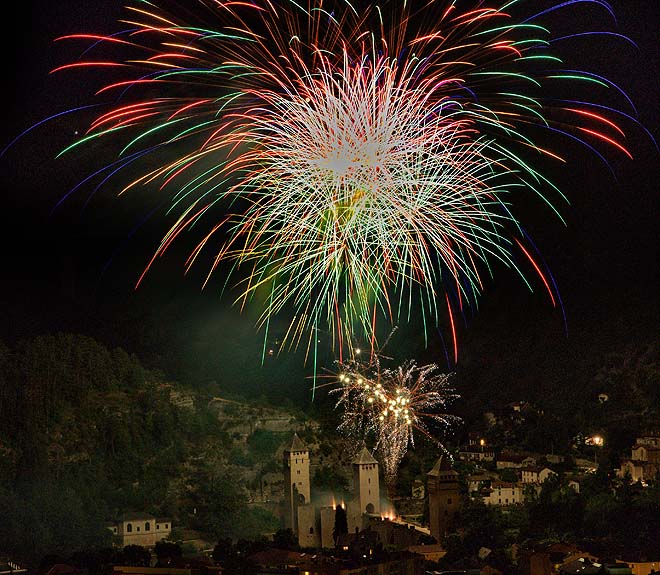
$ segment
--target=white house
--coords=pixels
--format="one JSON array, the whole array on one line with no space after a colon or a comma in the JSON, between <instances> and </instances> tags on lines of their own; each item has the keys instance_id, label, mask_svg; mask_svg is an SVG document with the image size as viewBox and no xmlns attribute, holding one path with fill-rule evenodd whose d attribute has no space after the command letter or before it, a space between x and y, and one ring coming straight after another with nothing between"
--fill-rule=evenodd
<instances>
[{"instance_id":1,"label":"white house","mask_svg":"<svg viewBox=\"0 0 660 575\"><path fill-rule=\"evenodd\" d=\"M490 489L486 489L482 492L484 501L488 505L509 505L522 503L524 499L523 485L519 483L513 483L497 481L493 481L491 485Z\"/></svg>"},{"instance_id":2,"label":"white house","mask_svg":"<svg viewBox=\"0 0 660 575\"><path fill-rule=\"evenodd\" d=\"M156 543L168 537L171 533L171 521L168 519L158 519L147 513L125 513L119 521L111 523L108 527L118 539L118 544L123 547L129 545L139 545L145 547L154 547Z\"/></svg>"},{"instance_id":3,"label":"white house","mask_svg":"<svg viewBox=\"0 0 660 575\"><path fill-rule=\"evenodd\" d=\"M521 469L521 481L526 484L531 483L543 483L551 476L557 476L556 472L547 467L525 467Z\"/></svg>"}]
</instances>

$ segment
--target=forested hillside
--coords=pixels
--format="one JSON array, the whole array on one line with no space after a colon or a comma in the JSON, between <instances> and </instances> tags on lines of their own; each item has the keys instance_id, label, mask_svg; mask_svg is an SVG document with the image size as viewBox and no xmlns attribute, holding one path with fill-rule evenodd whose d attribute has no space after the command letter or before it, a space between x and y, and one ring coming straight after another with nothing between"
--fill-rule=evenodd
<instances>
[{"instance_id":1,"label":"forested hillside","mask_svg":"<svg viewBox=\"0 0 660 575\"><path fill-rule=\"evenodd\" d=\"M261 510L245 511L246 494L235 478L230 437L207 406L203 395L166 380L165 375L144 369L139 360L122 349L110 350L88 336L59 334L32 338L11 349L2 344L0 356L0 552L33 559L51 552L69 554L76 550L110 545L110 532L104 525L124 511L144 511L172 518L174 525L200 529L211 537L253 535L277 526L274 516ZM183 395L193 401L183 405L172 399Z\"/></svg>"}]
</instances>

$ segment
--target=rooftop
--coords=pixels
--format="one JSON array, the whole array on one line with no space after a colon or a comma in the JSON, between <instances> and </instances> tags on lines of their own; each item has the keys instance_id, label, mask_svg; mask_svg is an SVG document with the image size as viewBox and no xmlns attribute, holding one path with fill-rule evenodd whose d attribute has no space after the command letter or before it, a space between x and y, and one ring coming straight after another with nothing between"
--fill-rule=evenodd
<instances>
[{"instance_id":1,"label":"rooftop","mask_svg":"<svg viewBox=\"0 0 660 575\"><path fill-rule=\"evenodd\" d=\"M373 456L367 448L366 445L363 445L362 449L358 455L352 463L358 465L369 464L376 464L377 460Z\"/></svg>"},{"instance_id":2,"label":"rooftop","mask_svg":"<svg viewBox=\"0 0 660 575\"><path fill-rule=\"evenodd\" d=\"M294 433L291 444L285 451L290 452L309 451L306 446L299 437L296 432Z\"/></svg>"}]
</instances>

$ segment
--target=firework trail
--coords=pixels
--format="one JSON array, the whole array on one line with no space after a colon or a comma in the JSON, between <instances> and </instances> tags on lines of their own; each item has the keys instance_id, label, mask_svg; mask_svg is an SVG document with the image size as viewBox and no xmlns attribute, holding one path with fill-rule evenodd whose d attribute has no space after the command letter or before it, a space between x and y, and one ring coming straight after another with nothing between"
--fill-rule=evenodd
<instances>
[{"instance_id":1,"label":"firework trail","mask_svg":"<svg viewBox=\"0 0 660 575\"><path fill-rule=\"evenodd\" d=\"M554 282L513 211L518 199L532 194L556 216L565 197L540 171L544 163L566 163L561 154L537 143L555 137L555 147L577 140L603 160L602 147L630 157L618 120L635 120L626 112L575 96L586 88L592 100L606 92L627 109L633 105L618 87L600 75L565 68L553 49L562 42L546 26L555 12L579 10L587 5L612 13L606 0L567 1L536 13L532 1L502 0L490 7L479 1L387 2L367 5L343 1L203 0L190 4L137 1L127 6L123 30L113 35L79 34L58 39L83 46L80 59L52 71L77 76L84 69L102 70L103 76L97 94L102 109L83 136L60 153L68 153L100 141L122 142L118 159L90 176L97 190L110 186L122 173L140 173L118 193L148 189L168 194L173 222L144 272L183 234L192 230L201 238L186 263L186 270L212 253L207 283L214 272L240 288L240 306L254 300L261 308L259 325L267 331L274 316L291 318L282 345L306 345L316 358L317 329L327 330L340 358L356 333L378 348L378 327L399 324L414 315L423 318L425 326L450 325L457 360L455 317L467 307L475 306L497 264L511 268L530 287L544 285L554 306L561 303ZM593 31L621 41L627 40L610 31Z\"/></svg>"},{"instance_id":2,"label":"firework trail","mask_svg":"<svg viewBox=\"0 0 660 575\"><path fill-rule=\"evenodd\" d=\"M439 372L436 364L418 366L414 360L407 360L394 369L382 368L380 355L376 353L367 365L355 359L341 364L338 377L339 385L328 393L340 395L334 407L342 411L341 420L338 430L357 439L372 439L384 469L384 478L391 496L394 492L399 466L409 447L414 447L414 433L421 434L440 446L437 428L447 431L460 422L460 418L443 412L445 408L458 397L449 384L450 375Z\"/></svg>"}]
</instances>

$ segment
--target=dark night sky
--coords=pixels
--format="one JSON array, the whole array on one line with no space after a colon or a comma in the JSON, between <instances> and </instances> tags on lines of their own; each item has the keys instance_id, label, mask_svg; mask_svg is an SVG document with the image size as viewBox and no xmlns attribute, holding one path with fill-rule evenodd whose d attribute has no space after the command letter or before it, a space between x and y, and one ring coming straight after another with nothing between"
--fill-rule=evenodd
<instances>
[{"instance_id":1,"label":"dark night sky","mask_svg":"<svg viewBox=\"0 0 660 575\"><path fill-rule=\"evenodd\" d=\"M87 191L77 194L51 214L56 201L84 176L85 154L72 160L54 161L54 156L79 127L74 120L61 121L30 133L0 158L0 174L3 196L3 277L0 304L1 337L10 342L25 336L61 330L80 331L161 362L164 368L202 380L235 371L226 333L237 333L235 345L259 349L260 337L235 308L229 310L214 288L201 294L199 277L182 278L181 253L161 263L138 292L132 288L165 226L157 218L130 235L154 203L137 197L117 199L106 193L95 196L83 210ZM461 335L458 373L467 372L474 396L485 379L533 396L535 387L546 391L559 381L576 381L590 374L584 357L590 357L593 365L603 353L656 336L660 324L658 288L658 203L660 155L643 131L626 123L634 161L610 153L616 177L584 150L576 150L575 160L552 176L572 202L563 211L568 227L549 217L531 219L529 228L558 282L567 313L568 336L564 331L560 310L552 309L541 288L531 296L512 274L499 274L488 288L475 316L467 319ZM55 36L82 31L114 32L116 19L122 12L120 2L75 0L56 2L36 0L20 3L15 24L20 37L12 42L5 32L4 59L10 62L9 108L3 120L3 147L25 128L54 112L89 102L82 84L47 75L50 69L66 61L66 49L51 42ZM628 93L639 110L641 121L654 136L660 139L660 3L656 0L617 0L612 2L619 21L616 30L638 43L638 51L627 44L601 40L567 46L585 70L600 70ZM418 342L412 351L421 358L444 363L440 342L434 337L426 350Z\"/></svg>"}]
</instances>

